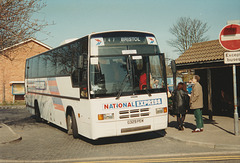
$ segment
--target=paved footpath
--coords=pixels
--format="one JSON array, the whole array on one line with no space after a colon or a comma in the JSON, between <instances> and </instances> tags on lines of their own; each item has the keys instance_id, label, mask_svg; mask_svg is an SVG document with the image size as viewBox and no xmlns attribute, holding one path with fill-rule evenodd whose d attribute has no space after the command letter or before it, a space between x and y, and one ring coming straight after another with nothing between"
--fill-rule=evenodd
<instances>
[{"instance_id":1,"label":"paved footpath","mask_svg":"<svg viewBox=\"0 0 240 163\"><path fill-rule=\"evenodd\" d=\"M187 116L186 114L185 125L185 130L183 131L179 131L174 127L177 126L176 119L176 117L169 116L169 126L167 130L167 137L177 140L185 142L189 144L193 144L201 146L204 146L212 148L231 149L239 149L240 151L240 132L238 136L235 136L234 131L234 119L230 117L218 116L213 116L213 121L209 120L207 116L203 115L204 123L204 131L199 133L192 133L192 130L195 129L195 120L194 115L190 114L188 114ZM238 121L239 123L239 127L240 125L240 121Z\"/></svg>"},{"instance_id":2,"label":"paved footpath","mask_svg":"<svg viewBox=\"0 0 240 163\"><path fill-rule=\"evenodd\" d=\"M21 135L18 134L14 132L12 128L9 126L5 124L3 124L6 122L10 121L9 120L8 117L0 116L0 139L0 144L10 143L16 141L20 140L22 139ZM25 106L1 106L0 109L9 110L7 111L11 112L11 109L25 109ZM18 115L10 115L14 117L12 118L14 118ZM3 123L2 124L1 122L5 122Z\"/></svg>"},{"instance_id":3,"label":"paved footpath","mask_svg":"<svg viewBox=\"0 0 240 163\"><path fill-rule=\"evenodd\" d=\"M3 123L0 123L0 144L10 143L16 141L20 140L23 138L20 135L15 133L10 127Z\"/></svg>"},{"instance_id":4,"label":"paved footpath","mask_svg":"<svg viewBox=\"0 0 240 163\"><path fill-rule=\"evenodd\" d=\"M22 139L21 135L18 134L14 132L14 130L9 126L5 124L3 124L6 122L6 123L9 122L9 118L4 116L0 116L0 139L0 144L10 143L16 141L20 140ZM1 106L0 109L7 110L10 112L11 112L11 109L25 109L25 106ZM12 116L12 118L16 119L18 115L14 114L10 116ZM2 123L1 122L5 122L4 123Z\"/></svg>"}]
</instances>

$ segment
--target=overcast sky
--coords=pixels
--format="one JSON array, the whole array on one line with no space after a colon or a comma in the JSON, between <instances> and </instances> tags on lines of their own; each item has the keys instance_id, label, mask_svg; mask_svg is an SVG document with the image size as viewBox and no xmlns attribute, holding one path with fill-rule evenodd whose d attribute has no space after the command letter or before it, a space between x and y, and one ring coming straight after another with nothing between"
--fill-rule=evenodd
<instances>
[{"instance_id":1,"label":"overcast sky","mask_svg":"<svg viewBox=\"0 0 240 163\"><path fill-rule=\"evenodd\" d=\"M167 40L173 38L169 31L169 28L176 23L177 19L181 17L189 17L193 19L198 19L205 23L206 22L210 28L206 34L210 40L218 39L220 31L226 24L228 20L240 20L240 0L45 0L47 6L40 11L35 17L41 19L45 18L50 23L54 21L56 25L49 26L43 30L50 32L50 36L43 33L37 33L37 39L54 48L60 45L60 43L67 39L74 38L79 38L93 32L96 32L112 30L133 30L148 31L154 33L158 41L161 52L165 53L168 58L176 59L178 57L178 53L174 51L174 49L167 44Z\"/></svg>"}]
</instances>

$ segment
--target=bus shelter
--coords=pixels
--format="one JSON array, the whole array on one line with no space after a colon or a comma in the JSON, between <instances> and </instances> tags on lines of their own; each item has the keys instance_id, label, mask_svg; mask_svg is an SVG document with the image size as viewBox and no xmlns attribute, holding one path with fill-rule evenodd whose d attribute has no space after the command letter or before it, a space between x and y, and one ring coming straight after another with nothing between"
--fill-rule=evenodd
<instances>
[{"instance_id":1,"label":"bus shelter","mask_svg":"<svg viewBox=\"0 0 240 163\"><path fill-rule=\"evenodd\" d=\"M193 72L201 77L200 84L202 85L204 97L204 104L203 113L208 115L211 120L213 115L220 115L229 116L233 117L234 109L233 86L233 65L229 64L224 64L224 53L229 51L226 50L220 45L219 40L211 40L213 41L208 41L194 44L184 53L175 60L178 71ZM240 100L239 96L240 92L240 64L236 64L237 93L238 105L238 112L239 110L239 106Z\"/></svg>"}]
</instances>

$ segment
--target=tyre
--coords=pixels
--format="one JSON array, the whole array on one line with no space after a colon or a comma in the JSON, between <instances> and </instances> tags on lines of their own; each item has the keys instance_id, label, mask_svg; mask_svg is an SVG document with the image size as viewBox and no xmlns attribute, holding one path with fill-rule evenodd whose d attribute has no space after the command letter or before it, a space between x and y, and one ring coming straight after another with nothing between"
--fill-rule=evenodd
<instances>
[{"instance_id":1,"label":"tyre","mask_svg":"<svg viewBox=\"0 0 240 163\"><path fill-rule=\"evenodd\" d=\"M69 135L73 135L74 138L78 138L78 132L76 120L75 116L73 111L71 111L67 116L67 125L68 133Z\"/></svg>"},{"instance_id":2,"label":"tyre","mask_svg":"<svg viewBox=\"0 0 240 163\"><path fill-rule=\"evenodd\" d=\"M72 129L72 118L70 114L71 114L71 113L67 115L67 130L69 135L72 135L73 134Z\"/></svg>"}]
</instances>

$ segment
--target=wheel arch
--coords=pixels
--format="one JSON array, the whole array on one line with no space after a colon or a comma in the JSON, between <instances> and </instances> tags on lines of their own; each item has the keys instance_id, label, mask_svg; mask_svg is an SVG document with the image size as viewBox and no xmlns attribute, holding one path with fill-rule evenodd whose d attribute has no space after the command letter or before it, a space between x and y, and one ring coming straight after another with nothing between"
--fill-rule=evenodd
<instances>
[{"instance_id":1,"label":"wheel arch","mask_svg":"<svg viewBox=\"0 0 240 163\"><path fill-rule=\"evenodd\" d=\"M66 117L72 113L70 112L74 112L74 111L72 106L67 106L66 111L66 113L65 117L68 118Z\"/></svg>"},{"instance_id":2,"label":"wheel arch","mask_svg":"<svg viewBox=\"0 0 240 163\"><path fill-rule=\"evenodd\" d=\"M36 110L37 108L40 114L41 112L40 111L39 104L37 99L34 99L34 111L36 115Z\"/></svg>"},{"instance_id":3,"label":"wheel arch","mask_svg":"<svg viewBox=\"0 0 240 163\"><path fill-rule=\"evenodd\" d=\"M42 121L40 107L39 109L39 104L37 99L35 99L34 102L34 110L36 118L37 123L38 122L41 122Z\"/></svg>"},{"instance_id":4,"label":"wheel arch","mask_svg":"<svg viewBox=\"0 0 240 163\"><path fill-rule=\"evenodd\" d=\"M34 106L38 105L39 107L38 103L38 100L36 99L34 99Z\"/></svg>"}]
</instances>

